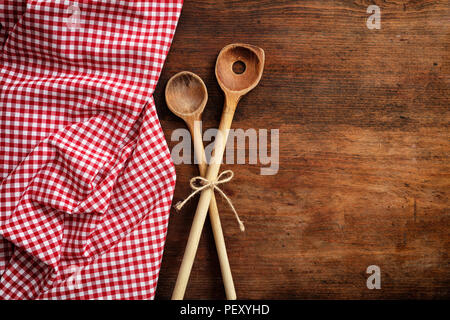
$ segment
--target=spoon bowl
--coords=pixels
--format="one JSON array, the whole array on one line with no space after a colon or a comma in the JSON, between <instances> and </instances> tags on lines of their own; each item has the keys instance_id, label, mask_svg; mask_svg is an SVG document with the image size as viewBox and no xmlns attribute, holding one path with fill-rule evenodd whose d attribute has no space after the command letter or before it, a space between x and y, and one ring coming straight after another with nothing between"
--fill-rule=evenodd
<instances>
[{"instance_id":1,"label":"spoon bowl","mask_svg":"<svg viewBox=\"0 0 450 320\"><path fill-rule=\"evenodd\" d=\"M258 47L246 44L230 44L222 49L219 54L216 63L216 77L220 86L225 93L229 92L241 96L246 94L256 86L260 80L263 72L265 56L264 55L264 51Z\"/></svg>"},{"instance_id":2,"label":"spoon bowl","mask_svg":"<svg viewBox=\"0 0 450 320\"><path fill-rule=\"evenodd\" d=\"M166 86L165 93L166 101L169 109L175 114L186 121L190 118L197 120L199 120L207 102L208 96L206 86L200 77L193 73L188 71L182 71L171 77Z\"/></svg>"},{"instance_id":3,"label":"spoon bowl","mask_svg":"<svg viewBox=\"0 0 450 320\"><path fill-rule=\"evenodd\" d=\"M207 181L216 181L218 176L225 149L229 131L237 105L241 97L254 88L259 82L263 72L265 56L263 50L255 46L244 44L232 44L223 48L220 52L217 59L215 71L217 80L225 95L225 101L218 132L215 139L213 154L205 175ZM206 217L209 205L214 195L212 188L207 188L202 190L197 207L182 262L173 293L172 299L179 300L183 298L189 278L200 239L202 230ZM239 72L234 64L240 64L242 68Z\"/></svg>"}]
</instances>

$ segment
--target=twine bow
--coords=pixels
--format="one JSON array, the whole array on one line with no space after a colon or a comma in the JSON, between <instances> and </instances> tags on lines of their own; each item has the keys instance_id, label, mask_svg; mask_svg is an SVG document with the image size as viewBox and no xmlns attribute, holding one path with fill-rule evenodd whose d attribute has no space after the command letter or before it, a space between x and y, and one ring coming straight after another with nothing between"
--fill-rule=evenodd
<instances>
[{"instance_id":1,"label":"twine bow","mask_svg":"<svg viewBox=\"0 0 450 320\"><path fill-rule=\"evenodd\" d=\"M175 206L176 210L178 211L196 194L200 192L205 189L210 188L216 190L220 193L222 197L226 199L236 218L239 225L241 231L243 232L245 231L245 227L243 223L240 219L231 201L227 196L218 186L219 184L223 184L228 182L232 179L234 175L233 171L229 170L224 170L214 181L210 181L200 176L193 177L190 181L190 186L194 191L183 201L178 202ZM197 185L200 184L201 186Z\"/></svg>"}]
</instances>

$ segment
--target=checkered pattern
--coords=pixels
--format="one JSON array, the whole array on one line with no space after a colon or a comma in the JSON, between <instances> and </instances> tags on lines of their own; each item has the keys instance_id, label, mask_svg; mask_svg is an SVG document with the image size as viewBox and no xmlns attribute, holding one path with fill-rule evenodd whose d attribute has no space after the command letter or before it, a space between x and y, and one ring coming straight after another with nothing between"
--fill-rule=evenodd
<instances>
[{"instance_id":1,"label":"checkered pattern","mask_svg":"<svg viewBox=\"0 0 450 320\"><path fill-rule=\"evenodd\" d=\"M0 92L0 299L150 299L154 297L166 235L169 211L175 183L175 172L156 112L152 95L171 42L182 7L182 0L155 1L101 0L1 0L0 5L0 43L1 47Z\"/></svg>"}]
</instances>

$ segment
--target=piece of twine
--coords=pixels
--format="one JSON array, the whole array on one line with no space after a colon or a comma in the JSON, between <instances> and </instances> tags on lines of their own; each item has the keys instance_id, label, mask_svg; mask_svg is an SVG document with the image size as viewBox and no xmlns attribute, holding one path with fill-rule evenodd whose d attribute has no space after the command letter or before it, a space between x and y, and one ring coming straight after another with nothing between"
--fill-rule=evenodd
<instances>
[{"instance_id":1,"label":"piece of twine","mask_svg":"<svg viewBox=\"0 0 450 320\"><path fill-rule=\"evenodd\" d=\"M234 214L239 225L241 231L243 232L245 231L245 227L243 223L240 219L231 201L227 195L218 187L219 184L223 184L229 182L233 178L234 174L232 170L224 170L214 181L210 181L200 176L197 176L190 179L190 186L194 191L184 200L179 202L174 206L178 212L194 195L203 190L209 188L216 190L226 199ZM202 186L198 186L199 183Z\"/></svg>"}]
</instances>

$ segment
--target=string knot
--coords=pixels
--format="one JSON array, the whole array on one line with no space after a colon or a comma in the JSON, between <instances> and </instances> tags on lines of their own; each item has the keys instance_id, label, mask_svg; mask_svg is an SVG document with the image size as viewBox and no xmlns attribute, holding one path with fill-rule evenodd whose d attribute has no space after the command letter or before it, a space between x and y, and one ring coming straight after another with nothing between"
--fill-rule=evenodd
<instances>
[{"instance_id":1,"label":"string knot","mask_svg":"<svg viewBox=\"0 0 450 320\"><path fill-rule=\"evenodd\" d=\"M231 201L227 195L220 189L218 185L223 184L229 182L233 178L234 174L232 170L224 170L214 181L210 181L201 176L197 176L190 179L190 186L193 191L185 200L179 202L175 205L175 209L178 211L196 194L200 192L205 189L209 188L218 191L221 195L228 203L234 214L242 232L245 231L245 227L243 223L240 219Z\"/></svg>"}]
</instances>

